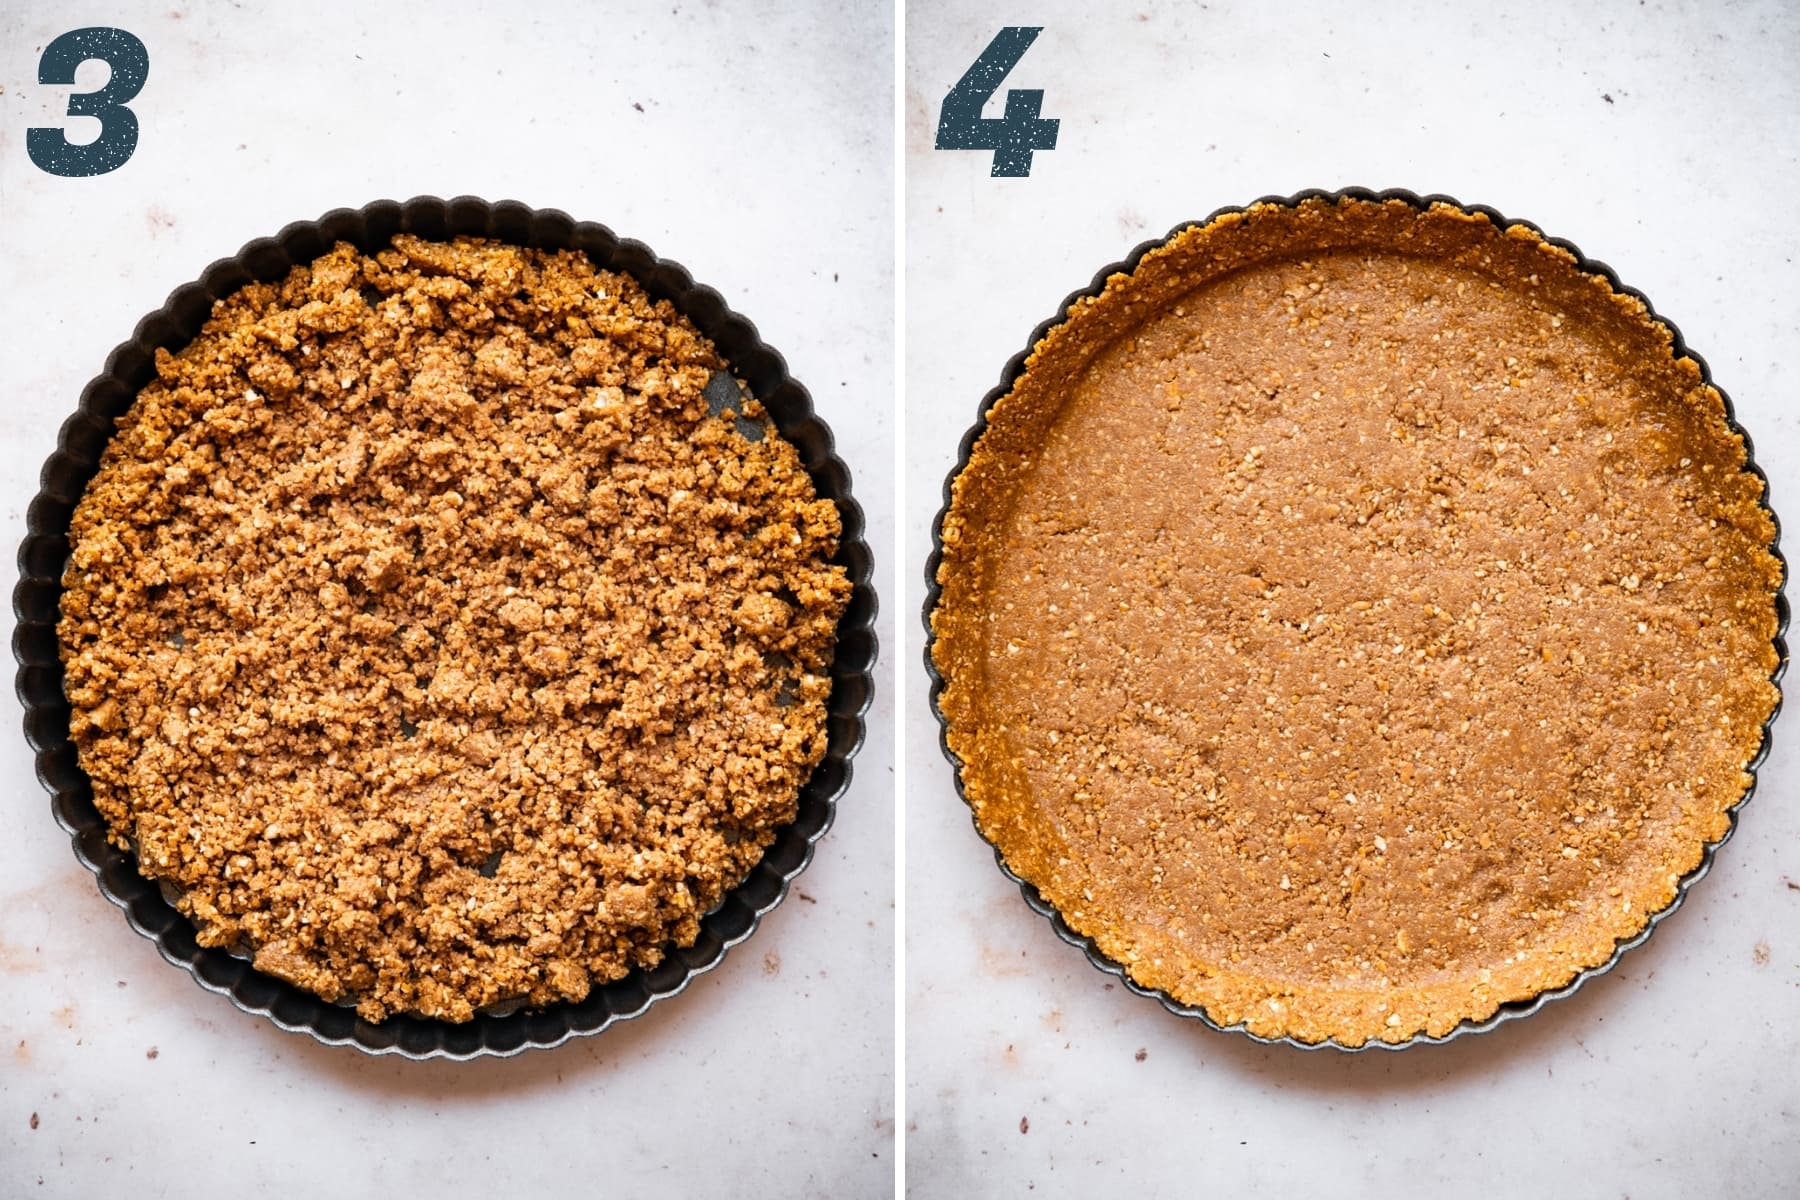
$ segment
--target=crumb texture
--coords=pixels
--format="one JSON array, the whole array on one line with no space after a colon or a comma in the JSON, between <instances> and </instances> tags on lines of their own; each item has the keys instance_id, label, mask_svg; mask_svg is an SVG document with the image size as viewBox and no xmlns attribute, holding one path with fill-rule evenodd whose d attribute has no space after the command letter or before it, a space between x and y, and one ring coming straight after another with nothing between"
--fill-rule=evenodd
<instances>
[{"instance_id":1,"label":"crumb texture","mask_svg":"<svg viewBox=\"0 0 1800 1200\"><path fill-rule=\"evenodd\" d=\"M1565 983L1642 929L1726 829L1777 698L1775 530L1719 395L1644 309L1531 232L1443 206L1312 201L1293 209L1263 206L1178 235L1041 341L957 480L946 521L933 654L948 683L940 702L978 824L1014 868L1136 979L1258 1034L1351 1044L1438 1034Z\"/></svg>"},{"instance_id":2,"label":"crumb texture","mask_svg":"<svg viewBox=\"0 0 1800 1200\"><path fill-rule=\"evenodd\" d=\"M204 943L253 954L257 967L377 1020L398 1012L462 1021L488 1006L573 1000L696 939L700 917L742 879L795 811L799 789L823 755L832 645L851 587L834 558L840 515L709 342L669 305L575 252L547 253L468 239L439 244L403 235L372 257L343 244L278 284L249 286L217 304L203 332L178 354L158 353L157 374L124 417L73 517L60 630L73 738L115 842L135 848L143 874L171 886Z\"/></svg>"}]
</instances>

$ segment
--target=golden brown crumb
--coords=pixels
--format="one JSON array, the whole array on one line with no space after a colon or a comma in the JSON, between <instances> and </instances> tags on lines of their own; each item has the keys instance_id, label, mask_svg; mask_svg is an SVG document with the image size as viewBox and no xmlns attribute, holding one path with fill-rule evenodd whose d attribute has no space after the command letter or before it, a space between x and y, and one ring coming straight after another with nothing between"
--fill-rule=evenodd
<instances>
[{"instance_id":1,"label":"golden brown crumb","mask_svg":"<svg viewBox=\"0 0 1800 1200\"><path fill-rule=\"evenodd\" d=\"M1532 233L1445 206L1311 201L1292 209L1266 205L1181 234L1083 303L1037 347L953 486L933 628L950 744L980 827L1021 875L1137 980L1261 1035L1346 1043L1440 1033L1567 982L1642 928L1725 829L1776 698L1774 529L1719 397L1642 308Z\"/></svg>"},{"instance_id":2,"label":"golden brown crumb","mask_svg":"<svg viewBox=\"0 0 1800 1200\"><path fill-rule=\"evenodd\" d=\"M277 285L251 285L218 304L203 333L178 354L158 353L157 375L124 418L72 520L61 629L73 738L115 843L134 846L144 875L173 884L204 945L247 949L261 969L377 1020L394 1011L464 1021L486 1006L573 1000L696 939L699 918L745 875L796 809L797 791L822 755L833 636L851 587L834 556L840 520L755 401L742 396L712 345L668 304L574 252L548 253L468 239L439 244L404 235L373 257L342 244Z\"/></svg>"}]
</instances>

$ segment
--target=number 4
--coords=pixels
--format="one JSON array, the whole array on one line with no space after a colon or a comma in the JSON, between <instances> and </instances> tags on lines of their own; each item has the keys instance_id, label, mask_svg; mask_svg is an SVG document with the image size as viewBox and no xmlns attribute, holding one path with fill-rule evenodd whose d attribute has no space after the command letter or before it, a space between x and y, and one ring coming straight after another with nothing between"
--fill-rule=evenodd
<instances>
[{"instance_id":1,"label":"number 4","mask_svg":"<svg viewBox=\"0 0 1800 1200\"><path fill-rule=\"evenodd\" d=\"M1039 117L1044 92L1040 89L1008 89L1002 118L982 118L981 109L1041 32L1041 27L1006 27L1001 30L947 95L942 106L935 145L937 149L994 151L991 177L1024 177L1029 174L1034 150L1055 149L1060 121Z\"/></svg>"}]
</instances>

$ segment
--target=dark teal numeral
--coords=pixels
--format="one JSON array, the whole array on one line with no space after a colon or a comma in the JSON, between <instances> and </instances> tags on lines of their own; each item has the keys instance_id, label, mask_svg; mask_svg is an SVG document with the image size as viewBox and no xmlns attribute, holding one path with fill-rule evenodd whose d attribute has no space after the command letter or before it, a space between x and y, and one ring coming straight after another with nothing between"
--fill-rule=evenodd
<instances>
[{"instance_id":1,"label":"dark teal numeral","mask_svg":"<svg viewBox=\"0 0 1800 1200\"><path fill-rule=\"evenodd\" d=\"M1039 116L1044 92L1040 89L1008 89L1002 118L982 118L982 108L1040 33L1043 27L1006 27L1001 30L947 95L942 105L935 145L936 149L993 151L991 177L1028 177L1034 151L1055 149L1060 121Z\"/></svg>"},{"instance_id":2,"label":"dark teal numeral","mask_svg":"<svg viewBox=\"0 0 1800 1200\"><path fill-rule=\"evenodd\" d=\"M43 51L38 67L39 84L72 85L80 63L91 59L107 62L112 73L104 86L95 91L70 95L66 115L95 117L102 123L99 137L89 144L70 143L63 128L33 126L27 130L27 151L33 163L47 173L67 178L100 175L121 167L135 151L139 135L138 117L124 105L138 95L147 80L149 62L146 47L137 37L123 30L110 27L90 27L73 30L54 39Z\"/></svg>"}]
</instances>

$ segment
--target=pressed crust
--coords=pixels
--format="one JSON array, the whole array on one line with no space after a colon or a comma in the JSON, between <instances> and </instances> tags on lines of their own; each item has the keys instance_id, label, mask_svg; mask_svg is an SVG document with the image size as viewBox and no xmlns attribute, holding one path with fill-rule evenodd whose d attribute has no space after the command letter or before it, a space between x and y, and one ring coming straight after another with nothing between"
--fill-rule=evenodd
<instances>
[{"instance_id":1,"label":"pressed crust","mask_svg":"<svg viewBox=\"0 0 1800 1200\"><path fill-rule=\"evenodd\" d=\"M1316 199L1261 205L1183 231L1082 301L1038 343L953 484L931 621L947 736L979 828L1016 872L1136 981L1258 1035L1347 1045L1439 1034L1566 983L1644 927L1727 827L1777 697L1775 530L1719 396L1643 307L1532 231L1442 204Z\"/></svg>"},{"instance_id":2,"label":"pressed crust","mask_svg":"<svg viewBox=\"0 0 1800 1200\"><path fill-rule=\"evenodd\" d=\"M72 736L114 843L135 848L143 875L173 886L202 943L254 953L256 967L378 1020L395 1011L459 1021L496 1004L571 1001L696 939L700 917L745 876L795 810L800 787L823 754L832 647L851 584L834 564L840 516L706 337L627 275L597 270L587 258L464 239L445 244L404 235L373 256L343 244L278 284L254 284L218 303L203 332L177 354L157 353L157 375L126 413L72 519L60 627Z\"/></svg>"}]
</instances>

